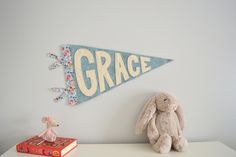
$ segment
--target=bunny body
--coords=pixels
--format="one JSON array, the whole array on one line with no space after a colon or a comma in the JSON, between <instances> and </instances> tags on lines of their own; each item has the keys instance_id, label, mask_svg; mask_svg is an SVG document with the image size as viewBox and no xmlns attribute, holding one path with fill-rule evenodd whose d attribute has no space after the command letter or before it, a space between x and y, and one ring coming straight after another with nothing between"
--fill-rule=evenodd
<instances>
[{"instance_id":1,"label":"bunny body","mask_svg":"<svg viewBox=\"0 0 236 157\"><path fill-rule=\"evenodd\" d=\"M169 112L161 112L157 114L156 121L156 126L160 135L164 134L166 133L170 135L170 136L177 137L181 131L177 116L175 112L173 111Z\"/></svg>"},{"instance_id":2,"label":"bunny body","mask_svg":"<svg viewBox=\"0 0 236 157\"><path fill-rule=\"evenodd\" d=\"M166 93L160 93L156 95L152 97L151 97L144 107L137 122L136 128L136 132L139 134L142 133L147 127L147 135L149 139L151 145L154 150L160 153L166 153L170 151L171 147L178 151L184 151L186 148L188 144L187 140L183 137L182 132L184 125L182 109L181 108L174 97Z\"/></svg>"}]
</instances>

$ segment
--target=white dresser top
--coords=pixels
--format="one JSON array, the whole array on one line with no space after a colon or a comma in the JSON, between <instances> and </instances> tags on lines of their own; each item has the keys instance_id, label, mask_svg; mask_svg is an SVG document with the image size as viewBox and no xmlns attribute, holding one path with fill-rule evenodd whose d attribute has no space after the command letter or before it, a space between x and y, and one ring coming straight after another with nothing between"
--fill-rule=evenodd
<instances>
[{"instance_id":1,"label":"white dresser top","mask_svg":"<svg viewBox=\"0 0 236 157\"><path fill-rule=\"evenodd\" d=\"M190 143L189 147L186 152L179 152L171 151L170 153L166 154L159 154L155 152L152 150L150 145L148 144L80 144L73 150L68 154L64 157L160 157L214 157L236 157L236 151L219 142L192 142L194 143ZM16 146L14 146L6 152L0 156L3 157L40 157L42 156L21 153L17 153L15 147Z\"/></svg>"}]
</instances>

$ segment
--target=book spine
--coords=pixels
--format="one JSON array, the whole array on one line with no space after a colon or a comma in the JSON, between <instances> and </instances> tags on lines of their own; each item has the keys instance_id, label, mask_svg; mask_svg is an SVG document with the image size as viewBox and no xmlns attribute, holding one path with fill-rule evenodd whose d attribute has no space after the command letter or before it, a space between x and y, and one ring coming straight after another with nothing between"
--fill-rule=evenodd
<instances>
[{"instance_id":1,"label":"book spine","mask_svg":"<svg viewBox=\"0 0 236 157\"><path fill-rule=\"evenodd\" d=\"M31 154L34 154L48 156L57 157L61 157L61 152L59 150L53 149L46 149L42 147L31 146L22 144L18 144L16 147L18 153L19 152Z\"/></svg>"}]
</instances>

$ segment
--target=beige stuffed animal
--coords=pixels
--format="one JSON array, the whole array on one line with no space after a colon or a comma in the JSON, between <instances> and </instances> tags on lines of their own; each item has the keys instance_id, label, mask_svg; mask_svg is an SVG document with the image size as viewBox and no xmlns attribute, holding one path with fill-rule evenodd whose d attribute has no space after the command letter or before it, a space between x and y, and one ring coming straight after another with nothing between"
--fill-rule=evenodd
<instances>
[{"instance_id":1,"label":"beige stuffed animal","mask_svg":"<svg viewBox=\"0 0 236 157\"><path fill-rule=\"evenodd\" d=\"M177 102L175 98L169 94L162 92L150 98L146 104L141 112L136 125L136 134L142 134L147 127L147 135L149 139L151 145L154 150L160 153L168 153L172 147L177 151L181 152L185 150L188 144L187 140L183 137L182 132L184 125L183 112L181 106Z\"/></svg>"}]
</instances>

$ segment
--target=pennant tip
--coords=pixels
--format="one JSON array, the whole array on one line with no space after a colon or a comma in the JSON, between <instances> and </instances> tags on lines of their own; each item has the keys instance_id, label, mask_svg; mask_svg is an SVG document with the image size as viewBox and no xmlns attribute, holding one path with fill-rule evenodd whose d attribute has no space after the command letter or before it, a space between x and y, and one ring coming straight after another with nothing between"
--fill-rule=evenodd
<instances>
[{"instance_id":1,"label":"pennant tip","mask_svg":"<svg viewBox=\"0 0 236 157\"><path fill-rule=\"evenodd\" d=\"M171 62L175 60L172 59L167 59L167 62Z\"/></svg>"}]
</instances>

